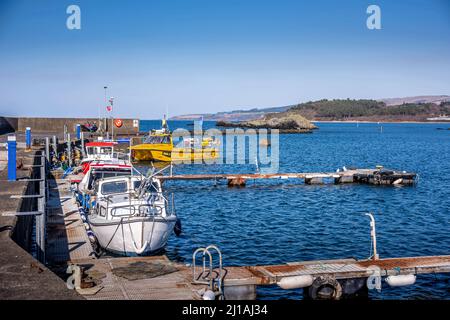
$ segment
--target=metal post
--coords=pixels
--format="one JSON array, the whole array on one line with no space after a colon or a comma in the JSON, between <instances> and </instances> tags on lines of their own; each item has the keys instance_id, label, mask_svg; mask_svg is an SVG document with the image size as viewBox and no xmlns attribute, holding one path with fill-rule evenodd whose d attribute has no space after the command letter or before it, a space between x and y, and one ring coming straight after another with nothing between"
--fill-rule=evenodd
<instances>
[{"instance_id":1,"label":"metal post","mask_svg":"<svg viewBox=\"0 0 450 320\"><path fill-rule=\"evenodd\" d=\"M132 160L132 148L131 150L132 145L133 137L130 137L129 144L128 160L131 162Z\"/></svg>"},{"instance_id":2,"label":"metal post","mask_svg":"<svg viewBox=\"0 0 450 320\"><path fill-rule=\"evenodd\" d=\"M112 97L110 97L110 100L109 100L111 108L110 114L111 118L111 140L114 140L114 129L113 118L113 114L114 110L113 103L114 98Z\"/></svg>"},{"instance_id":3,"label":"metal post","mask_svg":"<svg viewBox=\"0 0 450 320\"><path fill-rule=\"evenodd\" d=\"M48 162L50 162L50 146L49 137L46 137L45 140L45 155Z\"/></svg>"},{"instance_id":4,"label":"metal post","mask_svg":"<svg viewBox=\"0 0 450 320\"><path fill-rule=\"evenodd\" d=\"M56 136L53 136L53 149L55 157L56 158L58 158L57 149L57 140Z\"/></svg>"},{"instance_id":5,"label":"metal post","mask_svg":"<svg viewBox=\"0 0 450 320\"><path fill-rule=\"evenodd\" d=\"M10 135L7 140L8 152L8 181L16 181L17 176L16 173L16 166L17 168L16 161L16 136L14 135Z\"/></svg>"},{"instance_id":6,"label":"metal post","mask_svg":"<svg viewBox=\"0 0 450 320\"><path fill-rule=\"evenodd\" d=\"M84 136L84 132L82 132L80 133L81 137L81 143L82 155L84 158L86 154L85 151L85 147Z\"/></svg>"},{"instance_id":7,"label":"metal post","mask_svg":"<svg viewBox=\"0 0 450 320\"><path fill-rule=\"evenodd\" d=\"M68 164L70 167L72 162L71 157L71 144L70 133L68 133L67 136L67 150L68 160Z\"/></svg>"},{"instance_id":8,"label":"metal post","mask_svg":"<svg viewBox=\"0 0 450 320\"><path fill-rule=\"evenodd\" d=\"M107 105L107 86L104 86L104 98L105 108ZM106 129L106 116L103 120L102 130L101 134L104 134L104 132ZM100 104L99 107L98 112L98 116L99 126L101 122L102 122L100 110Z\"/></svg>"},{"instance_id":9,"label":"metal post","mask_svg":"<svg viewBox=\"0 0 450 320\"><path fill-rule=\"evenodd\" d=\"M30 127L26 127L26 148L28 151L31 147L31 129Z\"/></svg>"},{"instance_id":10,"label":"metal post","mask_svg":"<svg viewBox=\"0 0 450 320\"><path fill-rule=\"evenodd\" d=\"M371 236L373 244L373 260L377 260L379 259L379 255L377 253L376 233L375 224L375 220L372 214L370 213L366 213L366 215L370 217L371 221L370 223L371 231Z\"/></svg>"},{"instance_id":11,"label":"metal post","mask_svg":"<svg viewBox=\"0 0 450 320\"><path fill-rule=\"evenodd\" d=\"M76 131L77 139L80 140L81 138L81 126L82 125L78 124L76 126Z\"/></svg>"},{"instance_id":12,"label":"metal post","mask_svg":"<svg viewBox=\"0 0 450 320\"><path fill-rule=\"evenodd\" d=\"M44 264L45 264L46 260L46 204L47 194L48 188L46 188L46 155L41 157L41 162L40 173L40 179L42 179L39 183L39 194L43 196L38 199L38 211L42 212L42 214L36 216L35 223L36 221L36 234L37 256L38 260ZM48 140L48 138L45 139Z\"/></svg>"},{"instance_id":13,"label":"metal post","mask_svg":"<svg viewBox=\"0 0 450 320\"><path fill-rule=\"evenodd\" d=\"M36 252L37 260L42 261L42 254L41 247L42 249L41 242L41 220L42 222L40 215L36 215L35 218L35 234ZM38 198L38 211L41 205L41 199Z\"/></svg>"},{"instance_id":14,"label":"metal post","mask_svg":"<svg viewBox=\"0 0 450 320\"><path fill-rule=\"evenodd\" d=\"M67 126L68 125L64 124L64 135L63 139L66 140L67 140Z\"/></svg>"}]
</instances>

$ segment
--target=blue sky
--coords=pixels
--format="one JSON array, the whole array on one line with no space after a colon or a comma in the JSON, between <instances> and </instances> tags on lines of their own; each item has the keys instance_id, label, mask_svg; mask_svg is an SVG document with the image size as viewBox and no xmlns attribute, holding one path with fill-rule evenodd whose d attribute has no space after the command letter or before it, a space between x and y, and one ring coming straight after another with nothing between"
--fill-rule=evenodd
<instances>
[{"instance_id":1,"label":"blue sky","mask_svg":"<svg viewBox=\"0 0 450 320\"><path fill-rule=\"evenodd\" d=\"M115 114L119 117L160 118L168 108L170 116L189 113L213 112L247 108L277 106L324 98L379 98L431 94L450 94L450 0L380 1L349 0L345 1L182 0L121 1L117 0L66 1L62 0L0 0L0 115L39 116L97 116L99 107L104 112L104 85L108 86L108 96L115 96ZM81 7L81 30L67 30L66 25L66 8L73 3ZM369 30L366 26L366 9L371 3L381 7L381 30Z\"/></svg>"}]
</instances>

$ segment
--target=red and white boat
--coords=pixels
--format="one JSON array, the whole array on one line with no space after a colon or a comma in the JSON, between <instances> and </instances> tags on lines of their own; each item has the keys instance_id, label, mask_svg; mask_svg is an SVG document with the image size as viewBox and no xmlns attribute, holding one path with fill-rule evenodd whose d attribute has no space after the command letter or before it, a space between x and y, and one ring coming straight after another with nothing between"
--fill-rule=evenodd
<instances>
[{"instance_id":1,"label":"red and white boat","mask_svg":"<svg viewBox=\"0 0 450 320\"><path fill-rule=\"evenodd\" d=\"M95 181L101 179L110 177L123 176L127 176L132 175L133 167L131 163L127 160L111 159L105 160L95 160L90 162L86 162L83 166L82 177L78 184L77 188L77 192L81 194L92 194L94 186Z\"/></svg>"},{"instance_id":2,"label":"red and white boat","mask_svg":"<svg viewBox=\"0 0 450 320\"><path fill-rule=\"evenodd\" d=\"M96 141L92 142L85 143L85 155L80 163L80 168L74 171L77 173L73 175L70 180L72 184L80 184L83 178L89 170L89 165L93 162L97 162L97 165L100 161L104 164L118 165L119 163L124 164L131 166L129 154L121 153L114 150L115 146L119 143L116 141Z\"/></svg>"},{"instance_id":3,"label":"red and white boat","mask_svg":"<svg viewBox=\"0 0 450 320\"><path fill-rule=\"evenodd\" d=\"M116 157L117 159L117 154L114 153L114 146L117 145L117 142L112 142L97 141L93 142L86 143L85 147L86 151L86 155L81 162L81 164L88 162L91 162L97 160L108 160L112 159Z\"/></svg>"}]
</instances>

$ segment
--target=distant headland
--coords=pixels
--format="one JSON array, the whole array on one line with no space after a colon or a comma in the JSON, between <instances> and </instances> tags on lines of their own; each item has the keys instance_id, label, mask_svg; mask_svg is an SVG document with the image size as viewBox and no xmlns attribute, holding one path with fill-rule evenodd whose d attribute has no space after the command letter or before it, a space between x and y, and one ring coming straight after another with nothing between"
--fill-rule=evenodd
<instances>
[{"instance_id":1,"label":"distant headland","mask_svg":"<svg viewBox=\"0 0 450 320\"><path fill-rule=\"evenodd\" d=\"M296 117L294 121L299 120L297 129L313 129L307 122L311 121L342 121L407 122L448 121L450 113L450 95L429 95L421 96L381 99L377 100L371 99L337 99L329 100L325 99L306 102L288 106L234 110L229 112L220 112L212 114L189 114L171 117L171 120L195 120L201 117L205 120L220 121L221 125L228 126L237 125L229 123L237 122L244 127L280 127L289 130L283 126L290 124L292 128L296 126L292 117ZM306 121L302 120L298 116L303 117Z\"/></svg>"}]
</instances>

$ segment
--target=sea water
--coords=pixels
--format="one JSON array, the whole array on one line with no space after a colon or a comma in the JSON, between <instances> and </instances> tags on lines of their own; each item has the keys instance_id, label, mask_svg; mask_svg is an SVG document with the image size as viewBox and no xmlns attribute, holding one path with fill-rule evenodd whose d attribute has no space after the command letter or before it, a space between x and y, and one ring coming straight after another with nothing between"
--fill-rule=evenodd
<instances>
[{"instance_id":1,"label":"sea water","mask_svg":"<svg viewBox=\"0 0 450 320\"><path fill-rule=\"evenodd\" d=\"M216 244L223 253L224 265L259 265L311 260L349 258L366 259L371 253L369 218L364 213L373 212L376 220L378 253L381 258L450 254L450 129L450 124L384 123L317 123L319 129L310 134L282 134L279 138L279 172L331 172L343 167L372 168L378 166L418 173L418 183L413 186L333 185L304 185L300 180L265 180L247 181L246 188L227 188L226 182L218 183L211 181L171 181L165 183L165 190L174 194L177 215L182 219L183 233L181 237L171 236L166 249L168 258L190 264L195 248ZM450 299L450 275L419 275L415 284L409 287L391 288L383 282L382 292L370 291L370 299ZM239 173L256 173L255 161L250 158L247 164L205 165L180 165L174 167L174 174ZM302 290L285 290L273 286L257 288L258 299L302 299ZM169 121L170 129L182 128L193 129L190 121ZM141 131L160 127L160 121L141 121ZM204 121L204 129L213 128L216 123Z\"/></svg>"}]
</instances>

